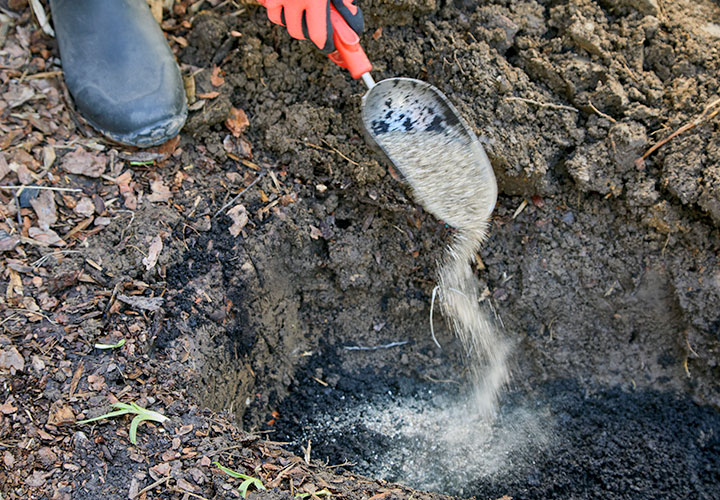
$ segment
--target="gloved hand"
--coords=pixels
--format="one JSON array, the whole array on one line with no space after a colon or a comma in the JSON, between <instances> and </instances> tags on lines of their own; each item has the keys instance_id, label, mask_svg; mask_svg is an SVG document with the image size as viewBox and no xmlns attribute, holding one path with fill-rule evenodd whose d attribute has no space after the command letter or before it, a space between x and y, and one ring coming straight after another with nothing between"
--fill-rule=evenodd
<instances>
[{"instance_id":1,"label":"gloved hand","mask_svg":"<svg viewBox=\"0 0 720 500\"><path fill-rule=\"evenodd\" d=\"M331 3L355 32L360 35L364 28L364 22L361 10L354 4L355 0L259 0L260 3L266 7L268 18L274 23L286 26L291 37L298 39L309 39L324 52L328 53L335 50L333 39L333 29L330 19L330 7Z\"/></svg>"}]
</instances>

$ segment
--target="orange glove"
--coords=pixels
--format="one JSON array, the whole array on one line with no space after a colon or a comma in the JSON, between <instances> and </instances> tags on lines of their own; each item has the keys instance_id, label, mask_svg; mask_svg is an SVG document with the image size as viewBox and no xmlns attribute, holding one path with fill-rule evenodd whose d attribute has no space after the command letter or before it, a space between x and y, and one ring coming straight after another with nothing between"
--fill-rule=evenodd
<instances>
[{"instance_id":1,"label":"orange glove","mask_svg":"<svg viewBox=\"0 0 720 500\"><path fill-rule=\"evenodd\" d=\"M333 39L333 29L330 19L330 2L334 6L352 29L360 36L364 28L364 22L361 10L354 4L354 0L259 0L260 3L266 7L268 18L274 23L286 26L291 37L298 39L309 39L319 48L327 53L335 50Z\"/></svg>"}]
</instances>

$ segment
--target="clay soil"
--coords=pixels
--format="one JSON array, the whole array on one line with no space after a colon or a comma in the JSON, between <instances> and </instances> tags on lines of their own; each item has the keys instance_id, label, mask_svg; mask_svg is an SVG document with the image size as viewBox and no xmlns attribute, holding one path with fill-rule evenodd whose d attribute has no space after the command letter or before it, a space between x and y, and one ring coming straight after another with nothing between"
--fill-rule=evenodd
<instances>
[{"instance_id":1,"label":"clay soil","mask_svg":"<svg viewBox=\"0 0 720 500\"><path fill-rule=\"evenodd\" d=\"M146 152L107 143L77 116L63 82L56 42L39 28L25 1L1 0L0 13L0 181L0 228L0 454L0 495L4 499L238 498L241 481L223 473L213 462L262 480L267 490L250 489L249 498L437 499L444 493L481 498L720 498L720 121L720 4L713 0L364 0L367 30L362 42L375 67L374 78L401 76L423 79L442 89L475 130L490 157L501 190L488 241L474 264L485 298L514 347L512 385L501 406L500 420L515 419L514 407L533 407L550 425L498 471L461 481L458 469L428 468L443 479L432 493L397 484L399 471L373 468L377 449L406 446L365 427L331 430L327 422L369 402L380 408L409 397L431 408L443 403L427 394L460 397L465 389L465 357L441 318L433 318L440 350L430 337L429 322L435 265L454 230L423 211L401 179L364 141L358 118L363 87L307 43L296 42L266 19L262 8L249 2L175 1L161 24L185 74L191 114L179 139ZM168 416L169 422L140 424L135 445L129 442L129 416L83 425L76 421L104 414L117 402L135 403ZM71 189L50 191L21 185Z\"/></svg>"}]
</instances>

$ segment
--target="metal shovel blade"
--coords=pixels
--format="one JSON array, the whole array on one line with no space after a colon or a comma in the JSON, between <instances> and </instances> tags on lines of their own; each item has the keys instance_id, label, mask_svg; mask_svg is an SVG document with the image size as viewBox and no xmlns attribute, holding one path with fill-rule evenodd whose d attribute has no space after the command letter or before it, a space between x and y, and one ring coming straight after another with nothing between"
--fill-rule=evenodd
<instances>
[{"instance_id":1,"label":"metal shovel blade","mask_svg":"<svg viewBox=\"0 0 720 500\"><path fill-rule=\"evenodd\" d=\"M496 202L497 184L488 157L473 131L467 125L454 107L438 89L423 81L407 78L390 78L376 84L363 96L362 121L368 134L408 181L421 204L436 217L458 229L483 231Z\"/></svg>"}]
</instances>

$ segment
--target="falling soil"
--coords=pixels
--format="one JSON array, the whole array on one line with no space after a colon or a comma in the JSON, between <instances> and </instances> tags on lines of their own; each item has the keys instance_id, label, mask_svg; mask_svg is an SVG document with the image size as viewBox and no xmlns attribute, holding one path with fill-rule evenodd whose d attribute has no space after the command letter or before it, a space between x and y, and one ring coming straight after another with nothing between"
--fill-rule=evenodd
<instances>
[{"instance_id":1,"label":"falling soil","mask_svg":"<svg viewBox=\"0 0 720 500\"><path fill-rule=\"evenodd\" d=\"M480 304L479 285L471 265L487 236L488 220L496 201L497 188L490 164L484 151L474 135L455 115L453 109L447 109L443 120L424 127L422 113L415 113L419 118L404 117L401 128L374 134L378 143L404 175L423 207L436 217L449 223L458 231L445 251L437 270L439 301L446 319L462 344L471 381L471 390L476 408L472 412L491 417L495 413L500 392L509 379L507 360L509 344L498 332L485 307ZM429 109L427 116L438 117L440 112L435 108ZM430 327L433 320L431 303ZM452 125L447 123L451 118L456 122ZM406 114L395 111L401 118ZM431 301L435 300L435 289Z\"/></svg>"}]
</instances>

